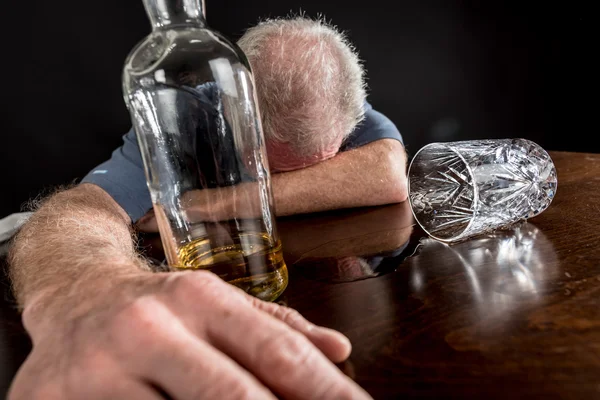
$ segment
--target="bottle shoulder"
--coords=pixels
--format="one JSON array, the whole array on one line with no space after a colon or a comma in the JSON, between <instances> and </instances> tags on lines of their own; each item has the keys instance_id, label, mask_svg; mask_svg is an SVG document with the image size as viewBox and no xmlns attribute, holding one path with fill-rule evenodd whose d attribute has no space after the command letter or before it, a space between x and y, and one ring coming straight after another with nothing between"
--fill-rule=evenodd
<instances>
[{"instance_id":1,"label":"bottle shoulder","mask_svg":"<svg viewBox=\"0 0 600 400\"><path fill-rule=\"evenodd\" d=\"M204 68L216 59L228 61L232 64L241 64L248 69L250 69L249 63L239 47L217 32L207 28L178 28L180 29L158 30L153 32L137 43L127 56L124 65L124 74L144 75L158 69L173 69L193 71Z\"/></svg>"}]
</instances>

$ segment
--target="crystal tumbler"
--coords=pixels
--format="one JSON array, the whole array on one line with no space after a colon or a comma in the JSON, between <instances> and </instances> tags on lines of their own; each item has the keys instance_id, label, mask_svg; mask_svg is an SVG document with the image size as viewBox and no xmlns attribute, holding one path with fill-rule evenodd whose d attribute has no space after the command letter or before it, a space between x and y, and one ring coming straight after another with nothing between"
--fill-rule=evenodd
<instances>
[{"instance_id":1,"label":"crystal tumbler","mask_svg":"<svg viewBox=\"0 0 600 400\"><path fill-rule=\"evenodd\" d=\"M408 173L410 205L416 220L428 235L443 242L454 242L497 229L509 226L518 221L534 217L544 211L550 204L555 195L557 187L557 176L555 167L548 153L537 144L529 140L519 138L460 141L428 144L417 152L410 163Z\"/></svg>"}]
</instances>

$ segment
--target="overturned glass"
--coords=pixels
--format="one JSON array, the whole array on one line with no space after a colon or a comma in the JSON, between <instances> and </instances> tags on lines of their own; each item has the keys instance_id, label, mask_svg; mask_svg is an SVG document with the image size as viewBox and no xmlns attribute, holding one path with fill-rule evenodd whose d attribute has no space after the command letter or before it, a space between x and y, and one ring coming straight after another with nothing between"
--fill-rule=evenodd
<instances>
[{"instance_id":1,"label":"overturned glass","mask_svg":"<svg viewBox=\"0 0 600 400\"><path fill-rule=\"evenodd\" d=\"M408 173L410 205L416 220L426 233L433 238L445 242L459 241L480 234L511 225L518 221L534 217L544 211L550 204L555 195L557 187L556 169L548 153L534 142L524 139L491 139L428 144L420 149L411 161Z\"/></svg>"},{"instance_id":2,"label":"overturned glass","mask_svg":"<svg viewBox=\"0 0 600 400\"><path fill-rule=\"evenodd\" d=\"M274 301L288 285L288 275L275 222L269 169L253 77L247 58L238 47L206 25L201 0L143 0L153 31L133 49L125 62L123 74L123 91L141 151L148 185L167 261L172 270L203 269L212 271L226 281L261 299Z\"/></svg>"}]
</instances>

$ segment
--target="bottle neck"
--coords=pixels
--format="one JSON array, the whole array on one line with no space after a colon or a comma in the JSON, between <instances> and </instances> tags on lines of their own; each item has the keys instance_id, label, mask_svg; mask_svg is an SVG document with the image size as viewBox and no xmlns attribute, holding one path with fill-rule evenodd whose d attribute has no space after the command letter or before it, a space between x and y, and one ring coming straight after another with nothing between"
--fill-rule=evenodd
<instances>
[{"instance_id":1,"label":"bottle neck","mask_svg":"<svg viewBox=\"0 0 600 400\"><path fill-rule=\"evenodd\" d=\"M204 5L204 0L143 0L144 5L152 26L153 30L180 25L205 26Z\"/></svg>"}]
</instances>

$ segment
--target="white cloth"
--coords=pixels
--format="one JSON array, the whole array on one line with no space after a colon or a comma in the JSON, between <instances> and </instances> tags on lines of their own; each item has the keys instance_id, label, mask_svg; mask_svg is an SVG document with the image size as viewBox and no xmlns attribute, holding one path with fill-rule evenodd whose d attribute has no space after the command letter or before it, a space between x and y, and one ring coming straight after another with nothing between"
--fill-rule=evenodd
<instances>
[{"instance_id":1,"label":"white cloth","mask_svg":"<svg viewBox=\"0 0 600 400\"><path fill-rule=\"evenodd\" d=\"M32 213L30 212L24 212L22 213L15 213L8 216L0 220L0 243L10 239L13 235L20 227L29 218Z\"/></svg>"}]
</instances>

